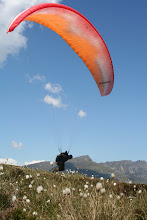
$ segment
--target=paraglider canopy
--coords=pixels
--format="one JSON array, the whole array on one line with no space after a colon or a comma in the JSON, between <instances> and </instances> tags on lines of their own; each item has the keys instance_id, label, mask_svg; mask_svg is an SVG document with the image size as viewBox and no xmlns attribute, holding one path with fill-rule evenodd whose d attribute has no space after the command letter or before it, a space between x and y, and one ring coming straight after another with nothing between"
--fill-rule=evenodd
<instances>
[{"instance_id":1,"label":"paraglider canopy","mask_svg":"<svg viewBox=\"0 0 147 220\"><path fill-rule=\"evenodd\" d=\"M84 62L90 71L99 89L102 96L108 95L112 90L114 82L114 76L113 67L110 55L106 46L102 38L98 32L95 28L90 22L90 21L81 14L75 10L67 6L59 4L49 3L43 3L45 4L40 4L32 7L19 14L11 23L9 27L7 32L11 32L23 21L32 21L43 25L49 28L54 31L62 37L78 55Z\"/></svg>"}]
</instances>

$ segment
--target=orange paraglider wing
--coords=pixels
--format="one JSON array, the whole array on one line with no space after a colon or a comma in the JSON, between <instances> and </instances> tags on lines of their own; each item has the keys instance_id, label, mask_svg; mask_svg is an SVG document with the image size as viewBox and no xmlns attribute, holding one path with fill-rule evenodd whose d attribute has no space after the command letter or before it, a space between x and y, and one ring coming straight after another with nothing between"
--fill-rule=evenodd
<instances>
[{"instance_id":1,"label":"orange paraglider wing","mask_svg":"<svg viewBox=\"0 0 147 220\"><path fill-rule=\"evenodd\" d=\"M44 25L58 34L63 38L78 55L84 62L90 71L99 89L102 96L108 95L112 90L114 82L114 76L113 67L110 55L106 46L102 38L98 32L88 19L87 19L81 14L75 10L67 6L59 4L49 3L43 3L45 4L40 4L32 7L26 10L17 16L11 23L8 29L8 33L12 31L23 21L32 21Z\"/></svg>"}]
</instances>

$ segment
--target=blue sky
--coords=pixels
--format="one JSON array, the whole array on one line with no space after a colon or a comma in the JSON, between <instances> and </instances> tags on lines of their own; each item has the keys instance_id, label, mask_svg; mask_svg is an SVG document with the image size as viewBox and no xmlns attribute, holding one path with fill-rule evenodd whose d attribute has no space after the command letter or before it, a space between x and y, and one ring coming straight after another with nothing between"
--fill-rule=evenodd
<instances>
[{"instance_id":1,"label":"blue sky","mask_svg":"<svg viewBox=\"0 0 147 220\"><path fill-rule=\"evenodd\" d=\"M83 62L76 54L57 34L50 30L37 24L21 27L14 33L5 34L9 23L16 15L27 7L22 0L22 8L19 0L17 7L11 3L8 9L12 15L5 20L1 20L0 59L1 66L0 71L0 98L1 102L0 115L0 158L12 158L21 164L35 160L49 160L54 161L60 147L64 150L68 150L70 145L70 152L75 157L83 155L89 155L93 161L99 162L125 160L147 160L147 119L146 115L147 107L147 88L146 84L147 80L147 30L146 26L147 16L147 0L105 1L65 0L59 2L77 10L90 20L103 38L107 46L111 56L114 68L115 81L113 90L111 94L105 97L101 97L98 89L89 71ZM59 100L62 106L56 107L45 103L44 98L48 95ZM50 87L63 90L58 93L52 92ZM86 115L80 118L78 114L81 109ZM51 1L38 1L34 0L34 4ZM0 1L0 8L4 7L4 1ZM28 2L28 7L32 6ZM5 1L9 4L10 0Z\"/></svg>"}]
</instances>

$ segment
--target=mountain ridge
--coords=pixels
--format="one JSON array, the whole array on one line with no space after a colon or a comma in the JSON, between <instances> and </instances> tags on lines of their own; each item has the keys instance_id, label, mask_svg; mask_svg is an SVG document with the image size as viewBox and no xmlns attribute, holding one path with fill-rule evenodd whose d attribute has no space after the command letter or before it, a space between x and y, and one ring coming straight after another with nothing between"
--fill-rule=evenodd
<instances>
[{"instance_id":1,"label":"mountain ridge","mask_svg":"<svg viewBox=\"0 0 147 220\"><path fill-rule=\"evenodd\" d=\"M89 156L90 155L84 155L72 159L72 160L67 161L65 165L65 169L77 171L78 172L84 174L88 176L94 175L95 177L99 178L102 176L105 178L109 178L111 177L111 173L115 173L116 179L120 181L126 181L130 180L133 182L139 183L143 183L147 184L147 162L143 160L133 161L129 160L113 161L109 161L101 163L94 162ZM27 167L35 169L50 171L58 166L54 163L53 167L50 165L50 161L46 161L44 162L43 162L27 165Z\"/></svg>"}]
</instances>

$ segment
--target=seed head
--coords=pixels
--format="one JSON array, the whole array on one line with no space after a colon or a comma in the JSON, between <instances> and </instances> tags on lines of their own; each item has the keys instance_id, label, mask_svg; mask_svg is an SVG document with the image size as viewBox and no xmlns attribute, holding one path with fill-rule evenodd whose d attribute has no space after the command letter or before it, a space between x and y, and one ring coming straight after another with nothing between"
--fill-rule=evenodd
<instances>
[{"instance_id":1,"label":"seed head","mask_svg":"<svg viewBox=\"0 0 147 220\"><path fill-rule=\"evenodd\" d=\"M68 196L71 192L69 188L65 188L65 191Z\"/></svg>"},{"instance_id":2,"label":"seed head","mask_svg":"<svg viewBox=\"0 0 147 220\"><path fill-rule=\"evenodd\" d=\"M30 183L29 188L32 188L32 185Z\"/></svg>"},{"instance_id":3,"label":"seed head","mask_svg":"<svg viewBox=\"0 0 147 220\"><path fill-rule=\"evenodd\" d=\"M85 193L84 192L83 198L87 198L87 194Z\"/></svg>"},{"instance_id":4,"label":"seed head","mask_svg":"<svg viewBox=\"0 0 147 220\"><path fill-rule=\"evenodd\" d=\"M1 164L0 166L0 171L4 170L3 169L3 166Z\"/></svg>"},{"instance_id":5,"label":"seed head","mask_svg":"<svg viewBox=\"0 0 147 220\"><path fill-rule=\"evenodd\" d=\"M100 189L101 194L104 194L106 192L105 188L101 188L103 189Z\"/></svg>"},{"instance_id":6,"label":"seed head","mask_svg":"<svg viewBox=\"0 0 147 220\"><path fill-rule=\"evenodd\" d=\"M54 162L51 161L50 164L52 167L54 164Z\"/></svg>"},{"instance_id":7,"label":"seed head","mask_svg":"<svg viewBox=\"0 0 147 220\"><path fill-rule=\"evenodd\" d=\"M98 190L102 189L102 183L98 182L96 185L96 189Z\"/></svg>"},{"instance_id":8,"label":"seed head","mask_svg":"<svg viewBox=\"0 0 147 220\"><path fill-rule=\"evenodd\" d=\"M111 177L114 178L115 176L115 174L113 173L111 173Z\"/></svg>"},{"instance_id":9,"label":"seed head","mask_svg":"<svg viewBox=\"0 0 147 220\"><path fill-rule=\"evenodd\" d=\"M37 192L40 193L43 191L43 187L42 186L38 186L37 188Z\"/></svg>"},{"instance_id":10,"label":"seed head","mask_svg":"<svg viewBox=\"0 0 147 220\"><path fill-rule=\"evenodd\" d=\"M16 200L16 196L12 196L12 202L15 202Z\"/></svg>"},{"instance_id":11,"label":"seed head","mask_svg":"<svg viewBox=\"0 0 147 220\"><path fill-rule=\"evenodd\" d=\"M28 175L26 175L26 179L29 179L31 177Z\"/></svg>"},{"instance_id":12,"label":"seed head","mask_svg":"<svg viewBox=\"0 0 147 220\"><path fill-rule=\"evenodd\" d=\"M109 197L111 200L113 198L112 194L110 194Z\"/></svg>"},{"instance_id":13,"label":"seed head","mask_svg":"<svg viewBox=\"0 0 147 220\"><path fill-rule=\"evenodd\" d=\"M142 190L140 190L139 189L138 194L141 194L142 192Z\"/></svg>"},{"instance_id":14,"label":"seed head","mask_svg":"<svg viewBox=\"0 0 147 220\"><path fill-rule=\"evenodd\" d=\"M88 189L88 185L85 184L84 187L85 190Z\"/></svg>"},{"instance_id":15,"label":"seed head","mask_svg":"<svg viewBox=\"0 0 147 220\"><path fill-rule=\"evenodd\" d=\"M36 216L39 214L37 212L33 212L33 215Z\"/></svg>"},{"instance_id":16,"label":"seed head","mask_svg":"<svg viewBox=\"0 0 147 220\"><path fill-rule=\"evenodd\" d=\"M80 197L83 197L83 193L81 191L80 193Z\"/></svg>"}]
</instances>

